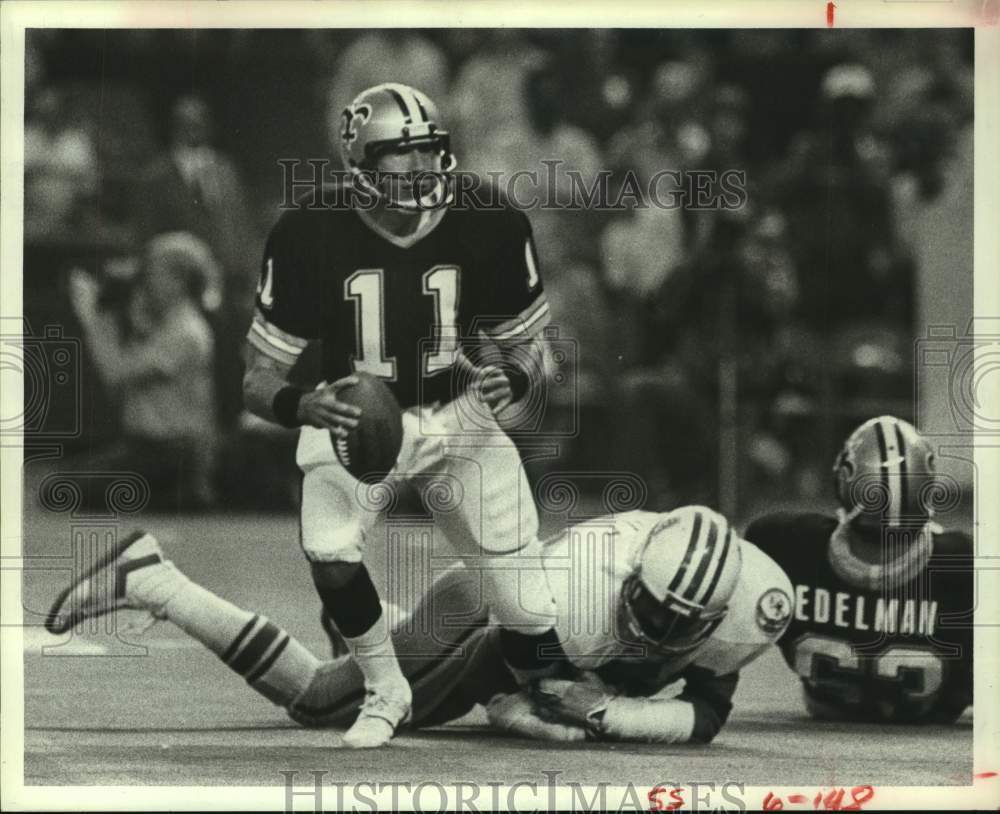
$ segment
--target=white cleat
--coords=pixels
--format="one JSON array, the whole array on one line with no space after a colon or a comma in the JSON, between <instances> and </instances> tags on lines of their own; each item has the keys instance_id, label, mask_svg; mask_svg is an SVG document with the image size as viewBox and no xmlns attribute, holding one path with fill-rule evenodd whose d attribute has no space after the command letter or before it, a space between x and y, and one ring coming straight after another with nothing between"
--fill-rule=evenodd
<instances>
[{"instance_id":1,"label":"white cleat","mask_svg":"<svg viewBox=\"0 0 1000 814\"><path fill-rule=\"evenodd\" d=\"M88 569L59 594L51 608L45 622L46 629L52 634L62 634L86 619L102 616L119 609L146 610L145 606L129 599L126 588L129 575L137 570L164 563L163 553L157 540L151 535L142 531L138 531L120 540Z\"/></svg>"},{"instance_id":2,"label":"white cleat","mask_svg":"<svg viewBox=\"0 0 1000 814\"><path fill-rule=\"evenodd\" d=\"M397 732L398 728L406 724L410 719L412 696L408 684L405 690L405 696L399 697L383 694L377 690L369 690L355 722L342 738L346 746L357 749L378 748L387 744Z\"/></svg>"}]
</instances>

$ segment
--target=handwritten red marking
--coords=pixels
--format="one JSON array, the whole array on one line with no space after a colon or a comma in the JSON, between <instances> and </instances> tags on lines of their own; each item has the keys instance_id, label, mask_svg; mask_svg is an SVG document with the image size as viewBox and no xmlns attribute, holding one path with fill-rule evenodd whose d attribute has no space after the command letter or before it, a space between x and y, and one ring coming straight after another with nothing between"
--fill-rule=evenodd
<instances>
[{"instance_id":1,"label":"handwritten red marking","mask_svg":"<svg viewBox=\"0 0 1000 814\"><path fill-rule=\"evenodd\" d=\"M826 8L826 17L827 27L830 28L834 27L834 11L836 7L832 1L828 2Z\"/></svg>"},{"instance_id":2,"label":"handwritten red marking","mask_svg":"<svg viewBox=\"0 0 1000 814\"><path fill-rule=\"evenodd\" d=\"M662 786L657 786L648 792L647 797L650 804L649 811L673 811L683 806L684 802L680 788L675 788L669 789L669 793L671 799L666 802L659 797L660 794L668 793L668 789Z\"/></svg>"},{"instance_id":3,"label":"handwritten red marking","mask_svg":"<svg viewBox=\"0 0 1000 814\"><path fill-rule=\"evenodd\" d=\"M831 789L825 793L821 790L811 799L813 810L841 811L860 810L865 802L871 800L874 795L874 789L870 786L858 786L851 789L851 802L844 806L846 790L842 787ZM762 809L766 811L779 811L784 809L784 801L769 791L763 802ZM791 794L786 798L789 804L807 805L811 800L804 794Z\"/></svg>"},{"instance_id":4,"label":"handwritten red marking","mask_svg":"<svg viewBox=\"0 0 1000 814\"><path fill-rule=\"evenodd\" d=\"M860 810L864 803L872 799L875 793L873 786L864 786L852 787L851 796L853 801L850 805L845 806L843 810Z\"/></svg>"},{"instance_id":5,"label":"handwritten red marking","mask_svg":"<svg viewBox=\"0 0 1000 814\"><path fill-rule=\"evenodd\" d=\"M985 779L994 777L998 776L998 772L990 771L986 772L982 772L974 774L974 779Z\"/></svg>"},{"instance_id":6,"label":"handwritten red marking","mask_svg":"<svg viewBox=\"0 0 1000 814\"><path fill-rule=\"evenodd\" d=\"M762 810L766 811L777 810L782 810L784 807L783 803L780 797L776 797L773 792L769 792L764 799L762 806Z\"/></svg>"}]
</instances>

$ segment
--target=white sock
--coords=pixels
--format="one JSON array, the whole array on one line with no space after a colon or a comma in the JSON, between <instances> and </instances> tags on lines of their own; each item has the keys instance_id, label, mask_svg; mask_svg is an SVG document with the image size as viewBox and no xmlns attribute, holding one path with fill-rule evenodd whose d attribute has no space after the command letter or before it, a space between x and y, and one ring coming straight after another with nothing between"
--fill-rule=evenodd
<instances>
[{"instance_id":1,"label":"white sock","mask_svg":"<svg viewBox=\"0 0 1000 814\"><path fill-rule=\"evenodd\" d=\"M306 691L320 663L303 645L264 617L242 609L193 582L170 562L146 567L129 575L128 597L146 607L157 617L168 620L216 654L233 670L244 677L251 686L274 703L287 707Z\"/></svg>"},{"instance_id":2,"label":"white sock","mask_svg":"<svg viewBox=\"0 0 1000 814\"><path fill-rule=\"evenodd\" d=\"M396 698L401 692L410 693L409 684L402 672L395 652L384 610L369 630L357 637L344 637L354 659L363 674L366 690L384 689Z\"/></svg>"}]
</instances>

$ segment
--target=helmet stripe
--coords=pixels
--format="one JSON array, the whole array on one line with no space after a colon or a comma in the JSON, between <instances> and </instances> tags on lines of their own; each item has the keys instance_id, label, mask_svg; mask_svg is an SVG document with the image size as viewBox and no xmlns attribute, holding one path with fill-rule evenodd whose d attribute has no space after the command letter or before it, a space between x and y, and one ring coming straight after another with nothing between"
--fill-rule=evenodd
<instances>
[{"instance_id":1,"label":"helmet stripe","mask_svg":"<svg viewBox=\"0 0 1000 814\"><path fill-rule=\"evenodd\" d=\"M730 527L727 531L721 553L717 561L717 565L711 580L703 595L697 601L703 606L708 604L720 579L725 567L729 553L732 537L732 530Z\"/></svg>"},{"instance_id":2,"label":"helmet stripe","mask_svg":"<svg viewBox=\"0 0 1000 814\"><path fill-rule=\"evenodd\" d=\"M883 423L884 419L878 419L875 424L876 435L881 459L880 471L882 483L888 494L889 502L889 525L898 525L899 517L899 486L898 467L895 454L896 448L895 440L887 435L886 428Z\"/></svg>"},{"instance_id":3,"label":"helmet stripe","mask_svg":"<svg viewBox=\"0 0 1000 814\"><path fill-rule=\"evenodd\" d=\"M891 487L889 481L889 476L887 466L887 452L885 439L883 430L880 422L876 421L874 427L879 450L880 460L879 472L883 487L887 493L891 495Z\"/></svg>"},{"instance_id":4,"label":"helmet stripe","mask_svg":"<svg viewBox=\"0 0 1000 814\"><path fill-rule=\"evenodd\" d=\"M399 92L392 87L388 86L385 89L393 98L396 102L404 116L406 124L412 124L412 116L410 110L402 96Z\"/></svg>"},{"instance_id":5,"label":"helmet stripe","mask_svg":"<svg viewBox=\"0 0 1000 814\"><path fill-rule=\"evenodd\" d=\"M684 591L683 598L689 601L693 601L703 583L714 553L719 534L719 527L715 521L711 519L707 536L707 541L701 555L699 564L690 582Z\"/></svg>"},{"instance_id":6,"label":"helmet stripe","mask_svg":"<svg viewBox=\"0 0 1000 814\"><path fill-rule=\"evenodd\" d=\"M429 118L428 114L417 93L411 90L410 96L411 95L422 118L423 122L428 122Z\"/></svg>"},{"instance_id":7,"label":"helmet stripe","mask_svg":"<svg viewBox=\"0 0 1000 814\"><path fill-rule=\"evenodd\" d=\"M889 522L893 525L897 525L902 519L901 497L902 493L900 471L900 453L894 434L895 420L890 418L885 420L885 434L888 457L887 461L889 472L890 481L892 485ZM894 432L889 432L891 427Z\"/></svg>"},{"instance_id":8,"label":"helmet stripe","mask_svg":"<svg viewBox=\"0 0 1000 814\"><path fill-rule=\"evenodd\" d=\"M901 512L908 510L907 479L907 451L905 442L899 421L895 421L895 432L899 455L900 485L900 496L899 503Z\"/></svg>"},{"instance_id":9,"label":"helmet stripe","mask_svg":"<svg viewBox=\"0 0 1000 814\"><path fill-rule=\"evenodd\" d=\"M670 583L667 588L667 593L675 592L682 581L691 562L700 534L702 523L702 516L699 511L695 516L691 534L684 558Z\"/></svg>"}]
</instances>

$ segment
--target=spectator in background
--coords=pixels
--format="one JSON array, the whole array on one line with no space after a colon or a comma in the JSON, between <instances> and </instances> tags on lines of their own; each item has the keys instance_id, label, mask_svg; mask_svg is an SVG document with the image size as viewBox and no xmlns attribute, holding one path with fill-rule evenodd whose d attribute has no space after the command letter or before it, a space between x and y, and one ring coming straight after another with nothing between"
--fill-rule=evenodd
<instances>
[{"instance_id":1,"label":"spectator in background","mask_svg":"<svg viewBox=\"0 0 1000 814\"><path fill-rule=\"evenodd\" d=\"M652 297L656 309L649 319L649 331L657 340L646 363L630 371L622 380L622 401L630 420L622 429L620 446L650 484L651 495L668 501L716 504L723 402L720 398L720 382L725 376L728 387L737 386L743 399L770 398L783 380L787 327L798 296L797 276L785 246L782 218L768 214L743 223L711 250L703 251L675 267Z\"/></svg>"},{"instance_id":2,"label":"spectator in background","mask_svg":"<svg viewBox=\"0 0 1000 814\"><path fill-rule=\"evenodd\" d=\"M690 255L694 255L713 250L713 245L721 244L728 245L740 239L742 223L755 216L754 210L757 199L754 187L759 181L758 174L747 156L747 138L746 115L749 101L742 89L735 85L723 84L712 89L705 104L704 129L697 128L697 141L704 141L704 152L697 156L695 167L714 171L719 175L710 185L714 195L721 199L725 192L717 178L732 170L743 171L747 189L747 200L740 206L733 208L717 206L706 209L686 207L684 211L686 244Z\"/></svg>"},{"instance_id":3,"label":"spectator in background","mask_svg":"<svg viewBox=\"0 0 1000 814\"><path fill-rule=\"evenodd\" d=\"M586 130L603 143L614 134L634 103L638 77L635 72L621 65L619 57L623 32L613 29L586 29L577 31L564 31L552 40L553 58L562 79L563 109L568 120Z\"/></svg>"},{"instance_id":4,"label":"spectator in background","mask_svg":"<svg viewBox=\"0 0 1000 814\"><path fill-rule=\"evenodd\" d=\"M64 100L59 92L51 88L44 88L31 96L30 107L24 135L25 187L24 192L26 241L40 238L64 240L69 236L79 234L85 226L86 207L93 199L97 190L98 178L97 158L91 138L84 129L74 126L68 121Z\"/></svg>"},{"instance_id":5,"label":"spectator in background","mask_svg":"<svg viewBox=\"0 0 1000 814\"><path fill-rule=\"evenodd\" d=\"M638 207L608 224L601 236L600 245L605 284L612 296L621 330L617 341L622 366L626 368L647 363L651 355L655 355L662 339L650 330L649 316L656 297L670 274L685 260L683 215L680 209L669 209L651 205L644 208ZM659 185L666 191L666 183Z\"/></svg>"},{"instance_id":6,"label":"spectator in background","mask_svg":"<svg viewBox=\"0 0 1000 814\"><path fill-rule=\"evenodd\" d=\"M611 136L608 147L609 160L615 168L624 168L633 153L641 152L651 160L651 166L642 168L648 177L660 169L682 169L707 151L707 136L697 117L700 101L696 98L706 80L695 67L684 62L670 61L658 66L652 77L649 90L636 106L631 107L631 117Z\"/></svg>"},{"instance_id":7,"label":"spectator in background","mask_svg":"<svg viewBox=\"0 0 1000 814\"><path fill-rule=\"evenodd\" d=\"M708 153L710 146L709 135L705 126L707 94L711 86L711 79L705 59L698 62L678 61L666 62L659 66L653 76L650 94L650 103L660 125L667 132L678 153L683 168L697 168Z\"/></svg>"},{"instance_id":8,"label":"spectator in background","mask_svg":"<svg viewBox=\"0 0 1000 814\"><path fill-rule=\"evenodd\" d=\"M787 159L789 145L794 135L801 131L806 117L812 115L820 79L827 63L820 64L819 49L814 47L808 32L785 29L737 29L723 33L723 45L717 53L719 74L727 81L738 83L747 93L752 102L746 110L747 134L746 145L748 156L758 165Z\"/></svg>"},{"instance_id":9,"label":"spectator in background","mask_svg":"<svg viewBox=\"0 0 1000 814\"><path fill-rule=\"evenodd\" d=\"M712 166L718 169L727 168L745 168L748 159L746 149L748 130L746 115L750 105L750 99L742 88L734 84L720 84L712 91L710 111L708 116L709 160Z\"/></svg>"},{"instance_id":10,"label":"spectator in background","mask_svg":"<svg viewBox=\"0 0 1000 814\"><path fill-rule=\"evenodd\" d=\"M152 504L164 507L206 507L215 500L212 479L216 438L216 419L213 392L213 339L208 325L198 307L206 287L205 281L215 277L214 261L207 246L193 235L175 233L158 236L150 241L123 320L99 306L100 286L91 276L77 269L70 277L70 299L81 326L86 347L104 383L120 399L122 438L111 448L94 453L79 463L97 471L134 471L146 478L152 488Z\"/></svg>"},{"instance_id":11,"label":"spectator in background","mask_svg":"<svg viewBox=\"0 0 1000 814\"><path fill-rule=\"evenodd\" d=\"M446 106L455 122L453 129L457 140L453 144L461 168L477 172L506 169L495 165L494 154L501 151L495 144L530 137L526 125L529 113L525 91L527 75L540 67L544 60L544 52L526 41L520 31L505 29L491 32L479 49L462 64L452 82L452 91Z\"/></svg>"},{"instance_id":12,"label":"spectator in background","mask_svg":"<svg viewBox=\"0 0 1000 814\"><path fill-rule=\"evenodd\" d=\"M259 263L259 242L253 223L249 196L234 162L213 145L213 127L211 114L205 102L196 96L183 96L175 103L171 117L170 141L167 151L152 163L142 188L142 233L145 238L171 231L187 231L205 242L222 269L222 306L212 318L217 347L216 385L222 426L228 427L234 424L242 406L240 347L251 318Z\"/></svg>"},{"instance_id":13,"label":"spectator in background","mask_svg":"<svg viewBox=\"0 0 1000 814\"><path fill-rule=\"evenodd\" d=\"M552 64L539 57L535 68L526 70L519 66L518 74L522 77L517 107L525 110L524 117L504 116L477 141L463 141L466 147L457 154L460 167L483 174L500 173L499 187L506 192L508 182L516 178L512 193L518 206L533 206L530 216L536 245L548 284L565 272L565 264L583 260L592 264L597 254L592 211L544 208L550 189L555 191L553 204L565 206L571 202L574 189L568 171L578 172L585 188L590 188L603 163L597 140L584 130L567 122L563 112L560 77ZM492 102L486 98L483 109L485 117L493 116L488 111ZM505 95L510 89L497 86L494 90ZM537 183L533 183L526 173L536 173ZM559 163L546 165L543 161Z\"/></svg>"},{"instance_id":14,"label":"spectator in background","mask_svg":"<svg viewBox=\"0 0 1000 814\"><path fill-rule=\"evenodd\" d=\"M529 112L527 132L520 135L513 131L515 139L505 144L506 150L496 157L498 164L491 168L511 173L519 170L538 171L540 185L533 191L544 205L548 190L555 190L554 204L571 201L575 189L569 173L578 172L585 188L590 188L602 166L602 156L596 140L587 131L568 122L563 103L563 86L553 64L548 63L529 73L525 79L525 95ZM595 213L585 209L562 210L542 206L531 214L537 248L548 279L559 277L568 268L560 261L593 263L597 257ZM518 191L528 195L527 185L519 184ZM559 161L559 166L545 165L541 161ZM553 172L554 179L547 178Z\"/></svg>"},{"instance_id":15,"label":"spectator in background","mask_svg":"<svg viewBox=\"0 0 1000 814\"><path fill-rule=\"evenodd\" d=\"M403 82L418 89L433 99L444 99L448 88L448 66L446 57L439 47L422 35L410 30L384 29L366 32L356 39L341 52L336 62L329 87L328 110L328 125L333 128L339 126L341 112L363 89L386 82Z\"/></svg>"},{"instance_id":16,"label":"spectator in background","mask_svg":"<svg viewBox=\"0 0 1000 814\"><path fill-rule=\"evenodd\" d=\"M637 207L615 214L600 232L599 243L600 265L619 329L616 335L619 368L624 371L646 364L659 354L660 337L650 330L649 318L654 299L669 275L685 259L687 239L683 211L678 208L667 208L653 202L648 207ZM653 116L654 106L647 104L640 107L636 120L621 130L612 140L610 164L619 184L626 173L633 173L642 189L647 189L657 172L680 170L680 155L669 134L661 129ZM671 178L661 176L656 183L656 196L659 202L669 204L673 191Z\"/></svg>"},{"instance_id":17,"label":"spectator in background","mask_svg":"<svg viewBox=\"0 0 1000 814\"><path fill-rule=\"evenodd\" d=\"M889 152L870 125L875 86L871 72L859 64L841 64L829 70L821 82L820 117L813 128L799 135L787 165L776 180L777 200L788 221L791 250L803 277L802 315L820 332L828 336L851 318L891 320L905 327L908 316L910 281L906 276L894 238L889 189L890 165Z\"/></svg>"},{"instance_id":18,"label":"spectator in background","mask_svg":"<svg viewBox=\"0 0 1000 814\"><path fill-rule=\"evenodd\" d=\"M254 241L246 191L234 162L213 145L213 127L211 114L206 102L195 96L184 96L175 103L171 116L169 145L167 151L154 161L148 172L143 192L145 233L147 237L168 231L181 230L197 236L207 244L222 267L225 280L225 295L228 301L238 301L250 313L257 276L257 247Z\"/></svg>"}]
</instances>

